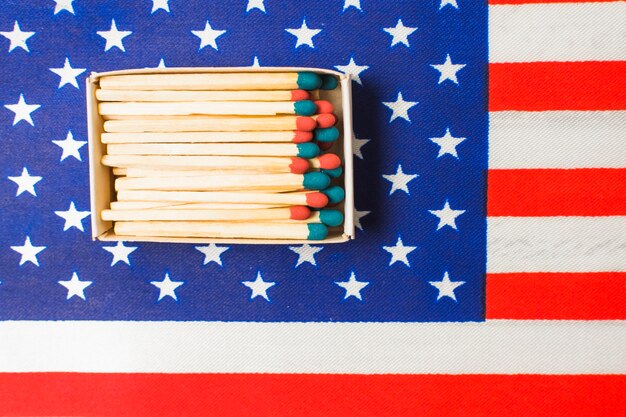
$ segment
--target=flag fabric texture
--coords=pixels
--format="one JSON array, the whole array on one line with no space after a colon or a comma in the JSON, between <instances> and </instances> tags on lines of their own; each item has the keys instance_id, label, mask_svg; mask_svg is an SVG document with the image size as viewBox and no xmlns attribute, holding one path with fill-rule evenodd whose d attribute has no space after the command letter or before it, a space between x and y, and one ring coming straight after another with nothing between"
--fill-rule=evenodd
<instances>
[{"instance_id":1,"label":"flag fabric texture","mask_svg":"<svg viewBox=\"0 0 626 417\"><path fill-rule=\"evenodd\" d=\"M623 1L493 0L488 3L463 0L394 1L358 0L117 1L53 0L46 2L7 1L0 16L0 183L0 415L296 415L300 416L495 415L625 415L626 363L626 63L626 5ZM89 72L148 67L251 66L317 66L353 74L356 240L339 245L192 245L91 242L89 195L84 84Z\"/></svg>"}]
</instances>

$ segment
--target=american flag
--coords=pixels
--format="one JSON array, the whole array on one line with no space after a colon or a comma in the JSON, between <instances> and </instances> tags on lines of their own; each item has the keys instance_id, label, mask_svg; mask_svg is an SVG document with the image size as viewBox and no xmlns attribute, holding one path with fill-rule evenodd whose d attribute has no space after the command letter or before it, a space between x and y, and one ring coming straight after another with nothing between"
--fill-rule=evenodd
<instances>
[{"instance_id":1,"label":"american flag","mask_svg":"<svg viewBox=\"0 0 626 417\"><path fill-rule=\"evenodd\" d=\"M623 415L626 381L626 231L626 3L605 1L467 0L315 0L113 1L75 0L24 1L4 1L0 18L0 171L0 415L113 415L484 416ZM244 66L248 65L322 67L353 74L356 241L337 245L191 245L91 242L89 229L89 201L84 84L89 72L148 67Z\"/></svg>"}]
</instances>

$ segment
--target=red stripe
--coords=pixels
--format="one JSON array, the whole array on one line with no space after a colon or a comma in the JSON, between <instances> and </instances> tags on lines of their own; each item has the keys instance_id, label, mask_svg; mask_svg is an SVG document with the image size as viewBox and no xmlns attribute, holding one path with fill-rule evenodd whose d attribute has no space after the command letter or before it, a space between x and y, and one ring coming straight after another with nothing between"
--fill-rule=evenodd
<instances>
[{"instance_id":1,"label":"red stripe","mask_svg":"<svg viewBox=\"0 0 626 417\"><path fill-rule=\"evenodd\" d=\"M623 412L623 395L626 390L626 375L580 375L560 376L538 375L295 375L273 374L52 374L0 374L0 414L18 415L145 416L187 415L238 416L360 417L411 416L433 417L468 416L478 417L504 415L511 417L521 416L550 417L565 415L572 417L616 416Z\"/></svg>"},{"instance_id":2,"label":"red stripe","mask_svg":"<svg viewBox=\"0 0 626 417\"><path fill-rule=\"evenodd\" d=\"M512 273L488 274L486 288L486 319L547 320L626 320L626 272L603 272L601 273Z\"/></svg>"},{"instance_id":3,"label":"red stripe","mask_svg":"<svg viewBox=\"0 0 626 417\"><path fill-rule=\"evenodd\" d=\"M618 62L548 62L526 63L501 63L489 65L489 110L494 111L516 110L525 111L566 110L626 110L626 60Z\"/></svg>"},{"instance_id":4,"label":"red stripe","mask_svg":"<svg viewBox=\"0 0 626 417\"><path fill-rule=\"evenodd\" d=\"M488 4L493 5L509 4L510 5L528 4L547 3L584 3L607 2L615 2L615 0L488 0Z\"/></svg>"},{"instance_id":5,"label":"red stripe","mask_svg":"<svg viewBox=\"0 0 626 417\"><path fill-rule=\"evenodd\" d=\"M487 208L488 216L508 216L523 217L546 216L605 216L626 215L626 169L572 169L568 170L552 169L521 169L501 170L497 169L488 171L488 193Z\"/></svg>"}]
</instances>

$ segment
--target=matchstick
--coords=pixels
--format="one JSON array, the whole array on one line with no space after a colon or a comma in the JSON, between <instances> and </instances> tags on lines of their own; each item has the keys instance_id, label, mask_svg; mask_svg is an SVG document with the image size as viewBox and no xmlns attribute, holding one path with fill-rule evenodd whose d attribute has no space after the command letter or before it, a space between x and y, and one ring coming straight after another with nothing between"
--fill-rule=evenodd
<instances>
[{"instance_id":1,"label":"matchstick","mask_svg":"<svg viewBox=\"0 0 626 417\"><path fill-rule=\"evenodd\" d=\"M230 210L172 210L162 209L140 210L103 210L101 214L102 220L107 221L230 221L251 221L282 220L303 221L307 219L311 216L311 210L305 206L293 206L284 208L256 209ZM317 223L321 222L317 214L318 219Z\"/></svg>"},{"instance_id":2,"label":"matchstick","mask_svg":"<svg viewBox=\"0 0 626 417\"><path fill-rule=\"evenodd\" d=\"M296 239L319 240L325 239L328 233L327 227L320 223L297 224L289 223L255 222L207 222L173 221L169 222L155 221L115 222L114 227L115 234L121 236L183 237L218 238L263 239Z\"/></svg>"},{"instance_id":3,"label":"matchstick","mask_svg":"<svg viewBox=\"0 0 626 417\"><path fill-rule=\"evenodd\" d=\"M115 180L115 191L128 190L207 191L219 191L226 190L230 191L243 190L263 190L268 189L272 190L293 191L305 189L310 190L319 190L327 188L330 184L330 176L320 172L311 172L303 175L295 174L279 174L239 175L235 173L231 175L214 175L183 177L152 177L134 178L122 177Z\"/></svg>"},{"instance_id":4,"label":"matchstick","mask_svg":"<svg viewBox=\"0 0 626 417\"><path fill-rule=\"evenodd\" d=\"M200 191L157 191L135 190L122 190L117 192L117 201L147 201L197 203L209 203L250 204L305 205L315 208L320 208L325 207L328 203L328 197L320 192L304 192L282 193L258 192L222 192Z\"/></svg>"},{"instance_id":5,"label":"matchstick","mask_svg":"<svg viewBox=\"0 0 626 417\"><path fill-rule=\"evenodd\" d=\"M282 144L265 143L267 144L258 143L226 144L221 143L213 144L172 144L168 143L160 144L109 144L106 152L110 155L204 155L227 156L295 156L303 158L312 158L317 156L320 152L319 147L310 141L305 143L297 144L288 143Z\"/></svg>"},{"instance_id":6,"label":"matchstick","mask_svg":"<svg viewBox=\"0 0 626 417\"><path fill-rule=\"evenodd\" d=\"M176 102L103 102L99 104L99 113L103 116L162 116L185 115L248 115L252 116L261 115L270 116L287 114L305 116L314 115L317 111L317 107L311 100L303 100L299 101L254 102L216 101Z\"/></svg>"},{"instance_id":7,"label":"matchstick","mask_svg":"<svg viewBox=\"0 0 626 417\"><path fill-rule=\"evenodd\" d=\"M291 101L308 100L312 98L311 93L305 90L297 90L287 91L283 90L271 91L180 91L165 90L153 91L129 90L114 90L98 89L96 92L96 97L99 101L104 102L110 101L115 102L123 101L134 102L183 102L206 101ZM316 94L315 99L320 95Z\"/></svg>"},{"instance_id":8,"label":"matchstick","mask_svg":"<svg viewBox=\"0 0 626 417\"><path fill-rule=\"evenodd\" d=\"M129 89L136 90L292 90L296 89L313 90L322 86L322 78L317 74L310 72L302 72L274 73L270 72L258 73L247 73L208 73L142 74L118 75L101 77L99 81L100 88L105 89L125 90Z\"/></svg>"},{"instance_id":9,"label":"matchstick","mask_svg":"<svg viewBox=\"0 0 626 417\"><path fill-rule=\"evenodd\" d=\"M294 130L311 131L317 127L325 128L333 126L336 122L335 116L331 114L323 114L310 116L273 116L267 117L203 116L172 116L166 117L156 116L149 118L150 116L116 120L108 120L104 122L104 131L113 133L128 132L174 132L225 131L235 132L244 131L267 131Z\"/></svg>"},{"instance_id":10,"label":"matchstick","mask_svg":"<svg viewBox=\"0 0 626 417\"><path fill-rule=\"evenodd\" d=\"M320 222L330 227L334 227L339 226L343 223L344 219L343 213L341 211L332 209L324 209L317 211L312 211L311 215L305 219L300 220L298 219L276 220L281 222L298 223L318 223Z\"/></svg>"},{"instance_id":11,"label":"matchstick","mask_svg":"<svg viewBox=\"0 0 626 417\"><path fill-rule=\"evenodd\" d=\"M182 156L178 155L174 156L114 155L104 155L102 159L102 164L106 166L127 168L130 167L170 168L191 169L210 169L225 170L232 169L255 170L262 170L268 172L304 174L309 168L309 162L304 159L296 157L257 157L235 156Z\"/></svg>"},{"instance_id":12,"label":"matchstick","mask_svg":"<svg viewBox=\"0 0 626 417\"><path fill-rule=\"evenodd\" d=\"M111 210L146 210L154 209L177 210L244 210L265 209L285 207L290 206L287 204L257 204L201 203L190 203L180 202L176 203L170 202L148 201L114 201L110 203Z\"/></svg>"},{"instance_id":13,"label":"matchstick","mask_svg":"<svg viewBox=\"0 0 626 417\"><path fill-rule=\"evenodd\" d=\"M302 143L311 141L313 137L313 133L309 131L299 131L260 131L256 132L252 131L240 132L180 132L164 133L152 132L130 133L102 133L101 138L102 143L106 144L121 143L236 143L240 142L277 143Z\"/></svg>"}]
</instances>

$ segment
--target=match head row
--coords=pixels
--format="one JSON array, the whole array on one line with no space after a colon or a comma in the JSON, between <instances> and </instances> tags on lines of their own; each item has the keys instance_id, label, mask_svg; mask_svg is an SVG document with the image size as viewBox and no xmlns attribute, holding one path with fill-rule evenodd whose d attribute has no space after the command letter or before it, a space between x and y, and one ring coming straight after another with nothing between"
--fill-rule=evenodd
<instances>
[{"instance_id":1,"label":"match head row","mask_svg":"<svg viewBox=\"0 0 626 417\"><path fill-rule=\"evenodd\" d=\"M331 75L321 75L311 72L299 72L297 79L297 84L300 89L309 90L314 90L320 88L326 90L332 90L336 88L338 84L337 78Z\"/></svg>"},{"instance_id":2,"label":"match head row","mask_svg":"<svg viewBox=\"0 0 626 417\"><path fill-rule=\"evenodd\" d=\"M330 153L321 155L317 158L319 162L319 168L327 170L333 170L340 167L341 161L339 157L335 154ZM309 161L306 159L298 157L292 157L289 166L290 172L296 174L303 174L307 172L311 167Z\"/></svg>"}]
</instances>

